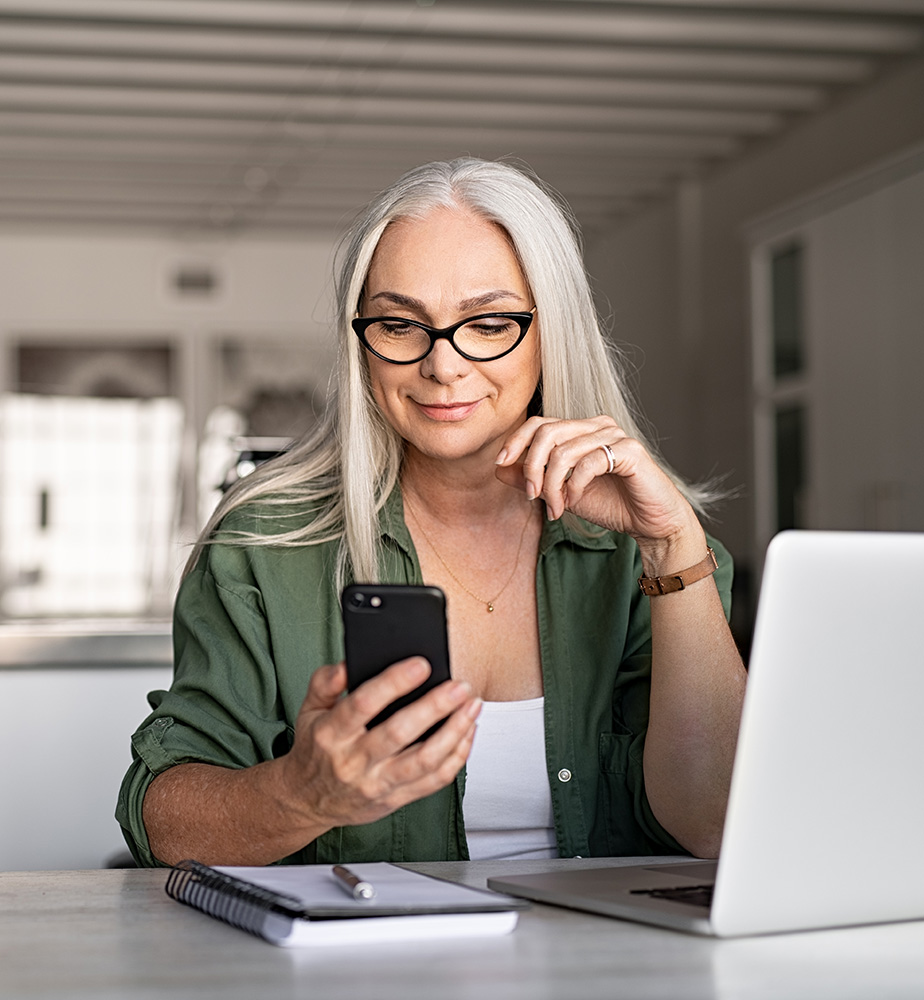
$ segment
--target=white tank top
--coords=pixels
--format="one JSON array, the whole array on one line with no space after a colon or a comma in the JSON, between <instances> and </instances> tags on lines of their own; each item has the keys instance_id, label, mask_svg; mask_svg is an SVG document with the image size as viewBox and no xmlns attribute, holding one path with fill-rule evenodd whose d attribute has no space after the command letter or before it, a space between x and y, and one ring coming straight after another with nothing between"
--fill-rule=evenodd
<instances>
[{"instance_id":1,"label":"white tank top","mask_svg":"<svg viewBox=\"0 0 924 1000\"><path fill-rule=\"evenodd\" d=\"M470 857L474 860L552 858L558 857L545 753L543 697L521 701L483 702L473 746L467 763L463 813Z\"/></svg>"}]
</instances>

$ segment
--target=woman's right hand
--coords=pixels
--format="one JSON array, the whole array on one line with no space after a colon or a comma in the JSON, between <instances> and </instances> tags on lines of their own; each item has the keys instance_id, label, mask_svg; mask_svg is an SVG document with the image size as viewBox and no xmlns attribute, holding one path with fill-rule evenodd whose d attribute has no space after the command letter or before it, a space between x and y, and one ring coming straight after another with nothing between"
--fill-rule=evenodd
<instances>
[{"instance_id":1,"label":"woman's right hand","mask_svg":"<svg viewBox=\"0 0 924 1000\"><path fill-rule=\"evenodd\" d=\"M450 784L468 757L482 700L473 697L468 683L450 680L443 683L370 730L365 725L394 700L418 687L430 673L429 663L419 656L394 664L347 695L345 663L323 667L314 673L297 719L293 747L285 757L279 759L290 808L310 826L326 828L369 823L386 816L407 803L425 797ZM447 720L433 735L418 744L413 742L443 717Z\"/></svg>"}]
</instances>

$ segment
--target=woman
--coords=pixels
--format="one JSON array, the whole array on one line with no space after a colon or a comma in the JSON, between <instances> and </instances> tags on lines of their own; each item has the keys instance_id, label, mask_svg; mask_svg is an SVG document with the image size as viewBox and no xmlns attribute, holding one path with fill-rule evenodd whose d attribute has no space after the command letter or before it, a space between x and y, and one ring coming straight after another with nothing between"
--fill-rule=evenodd
<instances>
[{"instance_id":1,"label":"woman","mask_svg":"<svg viewBox=\"0 0 924 1000\"><path fill-rule=\"evenodd\" d=\"M714 559L695 511L703 498L667 471L642 440L597 323L574 229L554 199L536 182L509 165L468 159L426 165L406 175L372 204L350 235L338 284L340 352L337 401L320 432L243 481L208 525L177 598L175 679L170 691L151 694L154 711L133 739L134 761L123 784L117 814L140 864L172 863L184 857L225 864L677 853L712 856L718 851L745 677L727 622L731 561L716 542ZM370 731L364 725L397 697L417 687L430 669L419 657L397 664L346 696L338 592L348 579L435 583L447 591L452 679ZM411 742L447 714L448 721L424 742ZM683 571L684 589L664 580Z\"/></svg>"}]
</instances>

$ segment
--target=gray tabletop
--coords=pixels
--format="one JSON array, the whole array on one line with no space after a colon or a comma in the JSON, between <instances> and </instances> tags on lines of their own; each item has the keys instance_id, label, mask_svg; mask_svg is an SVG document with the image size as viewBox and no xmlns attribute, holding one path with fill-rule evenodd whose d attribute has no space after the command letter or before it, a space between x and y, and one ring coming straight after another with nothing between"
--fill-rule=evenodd
<instances>
[{"instance_id":1,"label":"gray tabletop","mask_svg":"<svg viewBox=\"0 0 924 1000\"><path fill-rule=\"evenodd\" d=\"M251 1000L300 997L384 1000L469 1000L618 998L680 1000L698 998L861 1000L924 997L924 921L720 942L538 904L521 915L517 930L507 937L321 951L277 948L176 903L164 894L165 871L107 870L58 872L13 872L0 874L0 997L134 1000L167 996ZM483 888L488 875L541 870L571 864L612 864L616 861L476 862L414 865L416 869Z\"/></svg>"}]
</instances>

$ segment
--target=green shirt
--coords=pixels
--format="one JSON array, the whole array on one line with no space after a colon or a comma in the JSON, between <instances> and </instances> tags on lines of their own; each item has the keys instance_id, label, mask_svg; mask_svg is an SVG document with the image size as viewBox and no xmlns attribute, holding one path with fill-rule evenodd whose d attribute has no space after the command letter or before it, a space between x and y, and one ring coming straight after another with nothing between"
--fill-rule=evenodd
<instances>
[{"instance_id":1,"label":"green shirt","mask_svg":"<svg viewBox=\"0 0 924 1000\"><path fill-rule=\"evenodd\" d=\"M344 658L340 598L333 585L337 543L297 547L209 545L178 593L174 619L175 676L170 690L150 693L152 712L132 738L133 761L122 784L116 814L138 863L155 866L142 821L142 799L152 778L177 763L202 762L229 768L244 768L285 754L292 745L295 721L313 670ZM546 762L560 856L612 856L685 853L654 817L645 794L642 755L648 720L651 653L649 599L639 591L640 557L634 540L617 532L586 535L559 519L543 526L536 573L539 638L544 687ZM290 863L456 860L468 858L462 811L464 769L452 785L371 824L333 829L283 861ZM394 491L379 517L385 554L383 580L398 583L423 583L416 551L404 521L400 491ZM726 615L730 614L731 560L725 548L711 539L719 564L715 577ZM283 530L272 523L236 512L226 525L254 530Z\"/></svg>"}]
</instances>

